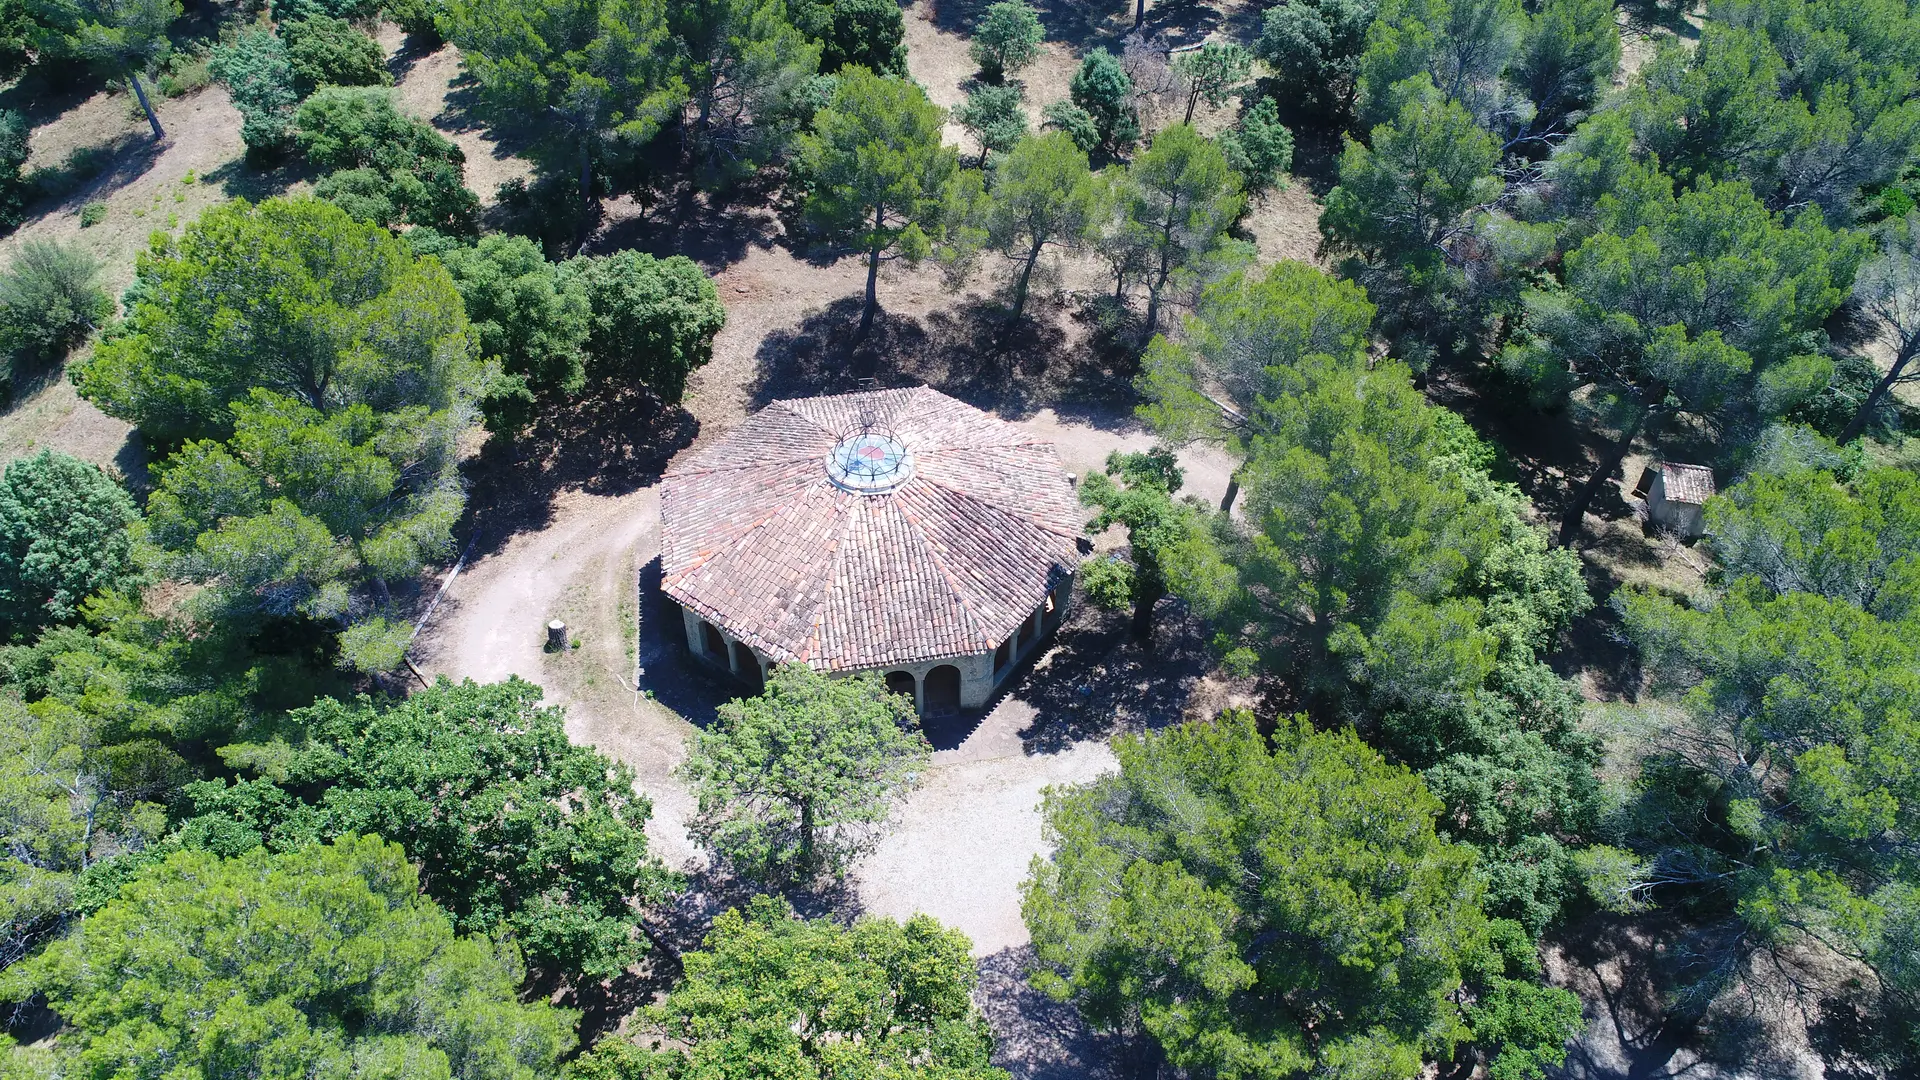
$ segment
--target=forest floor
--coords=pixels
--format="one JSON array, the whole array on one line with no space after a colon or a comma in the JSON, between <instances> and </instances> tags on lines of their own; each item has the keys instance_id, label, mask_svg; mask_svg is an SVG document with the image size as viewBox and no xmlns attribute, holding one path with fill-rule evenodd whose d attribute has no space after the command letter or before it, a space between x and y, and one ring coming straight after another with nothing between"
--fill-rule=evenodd
<instances>
[{"instance_id":1,"label":"forest floor","mask_svg":"<svg viewBox=\"0 0 1920 1080\"><path fill-rule=\"evenodd\" d=\"M689 664L658 590L658 477L675 454L726 431L773 398L853 389L863 379L930 384L1053 441L1069 472L1096 470L1111 450L1151 446L1151 435L1135 419L1127 355L1084 317L1075 298L1107 287L1093 259L1065 262L1052 276L1063 295L1035 303L1032 323L996 349L997 314L985 284L952 294L932 269L883 274L883 314L865 346L849 351L862 268L789 248L775 209L751 203L719 207L697 197L649 207L625 197L608 201L587 251L633 248L694 256L714 277L729 320L679 410L639 397L583 401L515 447L487 446L470 466L473 510L460 532L469 555L413 653L426 674L490 681L516 674L545 686L549 703L566 705L568 733L632 766L655 811L649 830L657 851L672 864L698 868L700 856L685 834L693 799L674 775L688 736L732 690ZM999 1058L1022 1079L1116 1075L1114 1049L1024 984L1027 946L1017 890L1032 858L1045 852L1038 807L1045 786L1084 781L1113 767L1108 737L1252 702L1255 689L1214 672L1196 627L1169 601L1152 642L1129 640L1118 618L1079 607L1055 639L969 731L944 733L932 768L857 873L842 908L899 916L924 910L969 933L982 960L981 1002L1000 1037ZM216 85L156 103L170 138L156 148L122 92L11 102L35 122L30 167L58 168L91 148L101 167L0 244L0 259L34 237L71 241L101 259L112 290L124 288L151 231L176 231L217 200L301 190L309 179L294 165L258 171L244 161L237 113ZM1661 1033L1657 1000L1620 993L1658 965L1658 932L1635 927L1595 937L1597 951L1551 953L1554 979L1582 990L1595 1024L1567 1069L1568 1076L1731 1076L1684 1047L1686 1033ZM389 27L380 34L402 108L435 124L466 152L468 184L489 204L501 182L531 175L533 166L471 118L472 92L452 47L420 51ZM0 460L55 446L145 482L146 452L127 426L78 399L61 371L16 373L14 398L0 415ZM1547 443L1542 425L1503 407L1482 383L1441 373L1430 392L1500 438L1544 513L1583 470L1602 431ZM1692 549L1644 534L1609 496L1587 558L1597 595L1629 580L1684 593L1698 586L1705 563ZM1067 94L1068 79L1086 49L1120 46L1131 9L1066 0L1039 0L1050 38L1039 61L1021 73L1030 117ZM957 105L974 77L964 37L986 0L914 0L905 15L910 71L940 105ZM1257 201L1244 224L1264 259L1317 260L1320 179L1295 181ZM1634 698L1640 681L1601 613L1558 659L1595 700ZM1150 22L1177 45L1223 34L1247 43L1257 31L1259 4L1155 4ZM1231 465L1220 452L1186 451L1187 492L1217 504ZM557 617L569 623L578 648L545 653L543 623ZM1629 58L1639 63L1657 29L1629 23ZM104 220L82 229L80 208L104 202ZM1228 124L1231 115L1202 113L1203 128ZM977 154L956 126L948 138Z\"/></svg>"}]
</instances>

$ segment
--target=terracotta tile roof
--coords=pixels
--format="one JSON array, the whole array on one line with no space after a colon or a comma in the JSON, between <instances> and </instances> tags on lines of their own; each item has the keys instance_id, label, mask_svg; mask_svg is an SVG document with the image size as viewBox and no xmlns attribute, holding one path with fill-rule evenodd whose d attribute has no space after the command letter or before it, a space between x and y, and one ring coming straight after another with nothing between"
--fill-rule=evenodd
<instances>
[{"instance_id":1,"label":"terracotta tile roof","mask_svg":"<svg viewBox=\"0 0 1920 1080\"><path fill-rule=\"evenodd\" d=\"M854 670L989 651L1010 636L1079 559L1077 543L1085 516L1050 443L929 388L911 388L775 402L718 440L675 461L662 480L663 590L674 599L775 660L799 660L826 670ZM826 469L828 454L845 435L860 429L863 413L908 449L912 477L886 493L856 493L835 485Z\"/></svg>"},{"instance_id":2,"label":"terracotta tile roof","mask_svg":"<svg viewBox=\"0 0 1920 1080\"><path fill-rule=\"evenodd\" d=\"M1703 504L1714 495L1716 490L1712 470L1705 466L1665 462L1659 465L1662 473L1664 496L1667 501L1697 505Z\"/></svg>"}]
</instances>

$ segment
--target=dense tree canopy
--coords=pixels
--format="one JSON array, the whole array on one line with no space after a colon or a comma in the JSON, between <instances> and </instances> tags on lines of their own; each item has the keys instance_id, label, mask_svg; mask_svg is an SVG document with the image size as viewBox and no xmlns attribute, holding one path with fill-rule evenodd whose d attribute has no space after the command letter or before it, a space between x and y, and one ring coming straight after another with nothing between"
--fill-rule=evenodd
<instances>
[{"instance_id":1,"label":"dense tree canopy","mask_svg":"<svg viewBox=\"0 0 1920 1080\"><path fill-rule=\"evenodd\" d=\"M664 899L672 879L649 853L643 830L651 806L634 794L631 770L567 739L560 710L538 707L541 689L516 679L488 685L442 681L394 706L327 700L287 715L288 741L228 748L228 759L254 763L261 779L191 784L184 792L197 814L185 824L185 842L234 855L262 844L281 851L353 833L379 834L402 845L421 869L422 888L450 914L459 932L484 934L504 925L536 965L596 977L611 976L646 952L634 908Z\"/></svg>"},{"instance_id":2,"label":"dense tree canopy","mask_svg":"<svg viewBox=\"0 0 1920 1080\"><path fill-rule=\"evenodd\" d=\"M214 49L209 60L209 74L226 86L230 99L243 116L241 135L251 153L270 154L283 150L290 142L293 110L299 100L290 54L284 39L270 30L258 28L242 32L232 41Z\"/></svg>"},{"instance_id":3,"label":"dense tree canopy","mask_svg":"<svg viewBox=\"0 0 1920 1080\"><path fill-rule=\"evenodd\" d=\"M562 171L568 162L579 170L581 199L592 197L594 163L619 145L631 149L647 143L679 111L688 93L683 78L676 71L666 4L659 0L538 0L450 0L445 26L478 84L485 104L499 125L527 133Z\"/></svg>"},{"instance_id":4,"label":"dense tree canopy","mask_svg":"<svg viewBox=\"0 0 1920 1080\"><path fill-rule=\"evenodd\" d=\"M1820 208L1839 224L1852 217L1859 189L1895 180L1920 152L1920 102L1913 91L1920 74L1920 26L1905 4L1883 0L1841 3L1819 0L1733 0L1715 6L1696 47L1664 46L1648 64L1629 107L1636 133L1645 147L1678 176L1690 182L1743 178L1771 209Z\"/></svg>"},{"instance_id":5,"label":"dense tree canopy","mask_svg":"<svg viewBox=\"0 0 1920 1080\"><path fill-rule=\"evenodd\" d=\"M282 23L280 31L285 42L296 89L305 95L321 87L373 87L391 84L378 43L343 19L320 13L314 13Z\"/></svg>"},{"instance_id":6,"label":"dense tree canopy","mask_svg":"<svg viewBox=\"0 0 1920 1080\"><path fill-rule=\"evenodd\" d=\"M1635 799L1622 810L1619 830L1642 860L1619 880L1622 907L1649 899L1690 897L1696 905L1733 922L1739 931L1710 947L1687 976L1697 1006L1737 978L1754 950L1812 937L1874 966L1897 995L1916 992L1906 947L1920 877L1903 841L1914 827L1912 727L1920 692L1911 626L1885 621L1846 602L1807 592L1775 593L1755 577L1735 581L1709 610L1689 611L1661 597L1635 591L1624 600L1627 625L1666 687L1684 691L1685 723L1654 741L1641 765Z\"/></svg>"},{"instance_id":7,"label":"dense tree canopy","mask_svg":"<svg viewBox=\"0 0 1920 1080\"><path fill-rule=\"evenodd\" d=\"M419 260L384 230L365 225L322 201L274 198L255 206L240 200L213 208L185 230L141 255L126 325L112 340L103 342L75 374L81 394L161 444L229 435L236 421L228 406L261 387L328 413L363 404L381 412L420 411L422 425L439 416L463 423L482 387L485 371L472 354L465 318L453 282L437 263Z\"/></svg>"},{"instance_id":8,"label":"dense tree canopy","mask_svg":"<svg viewBox=\"0 0 1920 1080\"><path fill-rule=\"evenodd\" d=\"M56 703L29 707L10 694L0 698L0 822L5 854L0 864L0 968L9 967L61 932L88 883L86 875L119 857L140 852L160 837L168 824L165 804L172 787L193 773L186 763L151 736L110 740L115 723Z\"/></svg>"},{"instance_id":9,"label":"dense tree canopy","mask_svg":"<svg viewBox=\"0 0 1920 1080\"><path fill-rule=\"evenodd\" d=\"M342 206L356 216L390 228L404 224L429 227L445 233L470 234L476 227L478 197L464 186L464 153L428 123L397 111L390 91L375 87L325 87L301 103L294 117L294 141L312 164L334 171L316 183L315 194Z\"/></svg>"},{"instance_id":10,"label":"dense tree canopy","mask_svg":"<svg viewBox=\"0 0 1920 1080\"><path fill-rule=\"evenodd\" d=\"M779 899L762 896L717 918L700 949L684 954L685 980L666 998L641 1012L634 1033L672 1048L646 1053L630 1043L606 1042L582 1064L582 1080L638 1080L641 1076L681 1080L755 1080L771 1076L911 1075L968 1080L1004 1080L1007 1074L989 1064L992 1039L969 996L977 978L966 937L922 914L902 923L868 916L847 927L826 919L800 920Z\"/></svg>"},{"instance_id":11,"label":"dense tree canopy","mask_svg":"<svg viewBox=\"0 0 1920 1080\"><path fill-rule=\"evenodd\" d=\"M1339 125L1353 109L1358 92L1357 66L1378 7L1372 0L1293 0L1267 8L1255 51L1273 69L1277 99L1296 111L1299 119L1322 127Z\"/></svg>"},{"instance_id":12,"label":"dense tree canopy","mask_svg":"<svg viewBox=\"0 0 1920 1080\"><path fill-rule=\"evenodd\" d=\"M991 154L1009 151L1028 135L1028 116L1021 106L1022 94L1018 86L998 86L982 84L970 90L965 100L953 113L953 119L971 134L981 145L980 166L985 167Z\"/></svg>"},{"instance_id":13,"label":"dense tree canopy","mask_svg":"<svg viewBox=\"0 0 1920 1080\"><path fill-rule=\"evenodd\" d=\"M987 81L995 83L1029 64L1037 57L1045 34L1036 11L1022 0L998 0L988 6L975 28L970 48L970 55Z\"/></svg>"},{"instance_id":14,"label":"dense tree canopy","mask_svg":"<svg viewBox=\"0 0 1920 1080\"><path fill-rule=\"evenodd\" d=\"M1446 842L1433 829L1440 806L1416 775L1388 764L1350 732L1316 733L1303 720L1283 721L1269 743L1245 712L1117 741L1119 773L1047 794L1043 811L1055 850L1027 883L1023 908L1041 967L1035 979L1053 994L1074 999L1096 1025L1140 1031L1157 1041L1175 1066L1227 1077L1279 1076L1319 1070L1409 1077L1474 1035L1458 1002L1467 975L1507 988L1482 914L1472 850ZM1562 1024L1543 1039L1554 1050L1577 1028L1578 1014L1561 1007Z\"/></svg>"},{"instance_id":15,"label":"dense tree canopy","mask_svg":"<svg viewBox=\"0 0 1920 1080\"><path fill-rule=\"evenodd\" d=\"M1567 543L1580 531L1584 512L1602 483L1613 474L1636 439L1676 412L1708 422L1735 442L1754 438L1763 423L1816 394L1830 376L1831 363L1821 352L1821 325L1843 298L1867 247L1862 236L1830 230L1815 210L1789 218L1769 212L1742 182L1712 183L1677 193L1670 177L1635 164L1598 203L1597 230L1565 257L1566 288L1536 290L1526 295L1526 338L1508 348L1501 362L1533 383L1545 401L1590 385L1616 405L1622 433L1564 516L1560 538Z\"/></svg>"},{"instance_id":16,"label":"dense tree canopy","mask_svg":"<svg viewBox=\"0 0 1920 1080\"><path fill-rule=\"evenodd\" d=\"M1407 81L1414 86L1397 115L1373 128L1370 146L1349 139L1339 161L1339 183L1328 195L1320 226L1327 251L1344 257L1342 271L1362 284L1383 312L1381 327L1399 357L1423 366L1441 346L1451 351L1463 345L1462 325L1472 327L1472 316L1458 312L1465 283L1463 247L1475 237L1482 211L1502 193L1493 171L1499 160L1498 142L1457 102L1439 95L1420 73Z\"/></svg>"},{"instance_id":17,"label":"dense tree canopy","mask_svg":"<svg viewBox=\"0 0 1920 1080\"><path fill-rule=\"evenodd\" d=\"M445 914L417 893L417 876L399 847L367 836L276 855L257 849L233 859L184 850L142 872L66 938L6 974L9 996L38 991L67 1024L47 1066L64 1074L94 1077L152 1075L189 1068L197 1074L293 1078L327 1074L484 1080L529 1080L550 1075L569 1039L572 1016L543 1002L523 1006L515 996L523 972L512 946L457 935Z\"/></svg>"},{"instance_id":18,"label":"dense tree canopy","mask_svg":"<svg viewBox=\"0 0 1920 1080\"><path fill-rule=\"evenodd\" d=\"M819 67L821 48L789 20L786 0L707 0L672 6L669 20L685 54L683 78L689 89L687 108L702 183L723 188L752 175L759 169L783 156L806 119L809 86Z\"/></svg>"},{"instance_id":19,"label":"dense tree canopy","mask_svg":"<svg viewBox=\"0 0 1920 1080\"><path fill-rule=\"evenodd\" d=\"M699 814L688 830L735 869L763 878L807 881L822 873L839 874L871 843L895 802L924 770L930 748L919 730L913 699L890 693L874 672L832 679L799 664L782 664L773 670L762 695L723 704L716 725L693 736L683 771L699 798Z\"/></svg>"},{"instance_id":20,"label":"dense tree canopy","mask_svg":"<svg viewBox=\"0 0 1920 1080\"><path fill-rule=\"evenodd\" d=\"M863 67L875 73L905 77L907 72L902 9L895 0L795 0L792 11L795 24L821 45L820 71L831 74L850 67Z\"/></svg>"},{"instance_id":21,"label":"dense tree canopy","mask_svg":"<svg viewBox=\"0 0 1920 1080\"><path fill-rule=\"evenodd\" d=\"M505 372L533 395L569 395L579 390L585 381L585 347L590 331L591 305L582 283L547 260L537 245L523 236L494 234L483 237L475 247L453 246L438 255L456 284L482 354L499 360ZM490 421L494 426L517 427L528 418L517 411L495 407Z\"/></svg>"},{"instance_id":22,"label":"dense tree canopy","mask_svg":"<svg viewBox=\"0 0 1920 1080\"><path fill-rule=\"evenodd\" d=\"M1310 703L1362 722L1400 760L1420 769L1447 806L1441 825L1454 838L1481 847L1490 909L1538 933L1577 889L1571 849L1591 829L1599 798L1590 769L1598 747L1578 729L1575 695L1535 659L1589 602L1576 559L1549 549L1518 491L1486 475L1493 454L1453 414L1423 403L1400 365L1364 361L1371 310L1360 290L1299 263L1231 275L1208 289L1180 333L1155 339L1145 359L1143 416L1172 441L1222 441L1239 464L1235 481L1248 491L1243 517L1220 514L1206 527L1188 527L1165 569L1170 587L1228 631L1229 661L1286 673Z\"/></svg>"},{"instance_id":23,"label":"dense tree canopy","mask_svg":"<svg viewBox=\"0 0 1920 1080\"><path fill-rule=\"evenodd\" d=\"M1217 248L1245 205L1241 181L1231 168L1220 146L1185 123L1157 132L1147 150L1127 166L1116 192L1122 219L1120 245L1140 252L1141 278L1148 295L1145 332L1154 333L1170 284Z\"/></svg>"},{"instance_id":24,"label":"dense tree canopy","mask_svg":"<svg viewBox=\"0 0 1920 1080\"><path fill-rule=\"evenodd\" d=\"M459 294L439 263L414 257L404 243L320 200L298 199L216 206L178 238L163 238L142 258L125 332L100 346L76 376L83 394L162 444L182 440L179 452L157 466L158 487L149 504L153 541L169 558L169 572L214 585L198 602L231 618L300 616L343 626L344 661L370 671L398 665L408 629L384 614L386 581L409 575L446 550L465 499L454 478L457 447L490 375L476 358Z\"/></svg>"}]
</instances>

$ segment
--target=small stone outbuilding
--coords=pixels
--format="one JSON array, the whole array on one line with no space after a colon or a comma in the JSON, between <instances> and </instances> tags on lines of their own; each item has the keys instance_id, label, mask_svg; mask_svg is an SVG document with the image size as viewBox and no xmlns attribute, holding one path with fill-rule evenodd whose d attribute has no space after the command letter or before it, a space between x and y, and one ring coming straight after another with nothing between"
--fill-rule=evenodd
<instances>
[{"instance_id":1,"label":"small stone outbuilding","mask_svg":"<svg viewBox=\"0 0 1920 1080\"><path fill-rule=\"evenodd\" d=\"M1636 485L1635 494L1646 499L1648 518L1655 524L1672 530L1688 541L1704 535L1704 505L1716 492L1712 470L1707 466L1657 461L1647 468Z\"/></svg>"},{"instance_id":2,"label":"small stone outbuilding","mask_svg":"<svg viewBox=\"0 0 1920 1080\"><path fill-rule=\"evenodd\" d=\"M714 443L685 456L669 469L662 483L662 590L682 607L689 652L757 687L773 663L800 662L830 673L877 671L898 692L911 693L924 714L980 707L1063 617L1078 560L1084 513L1052 446L1005 422L929 388L909 388L774 402Z\"/></svg>"}]
</instances>

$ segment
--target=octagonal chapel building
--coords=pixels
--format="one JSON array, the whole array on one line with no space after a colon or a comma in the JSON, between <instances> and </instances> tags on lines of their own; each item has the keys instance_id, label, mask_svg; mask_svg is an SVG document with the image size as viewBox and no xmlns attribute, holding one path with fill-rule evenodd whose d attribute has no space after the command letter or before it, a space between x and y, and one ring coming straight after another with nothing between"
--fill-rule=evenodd
<instances>
[{"instance_id":1,"label":"octagonal chapel building","mask_svg":"<svg viewBox=\"0 0 1920 1080\"><path fill-rule=\"evenodd\" d=\"M773 402L719 440L676 461L662 480L662 590L682 607L689 651L757 687L772 664L797 661L830 673L880 671L893 691L913 694L923 714L983 706L1019 663L1062 619L1081 549L1083 511L1052 446L1003 421L929 388L908 388Z\"/></svg>"}]
</instances>

